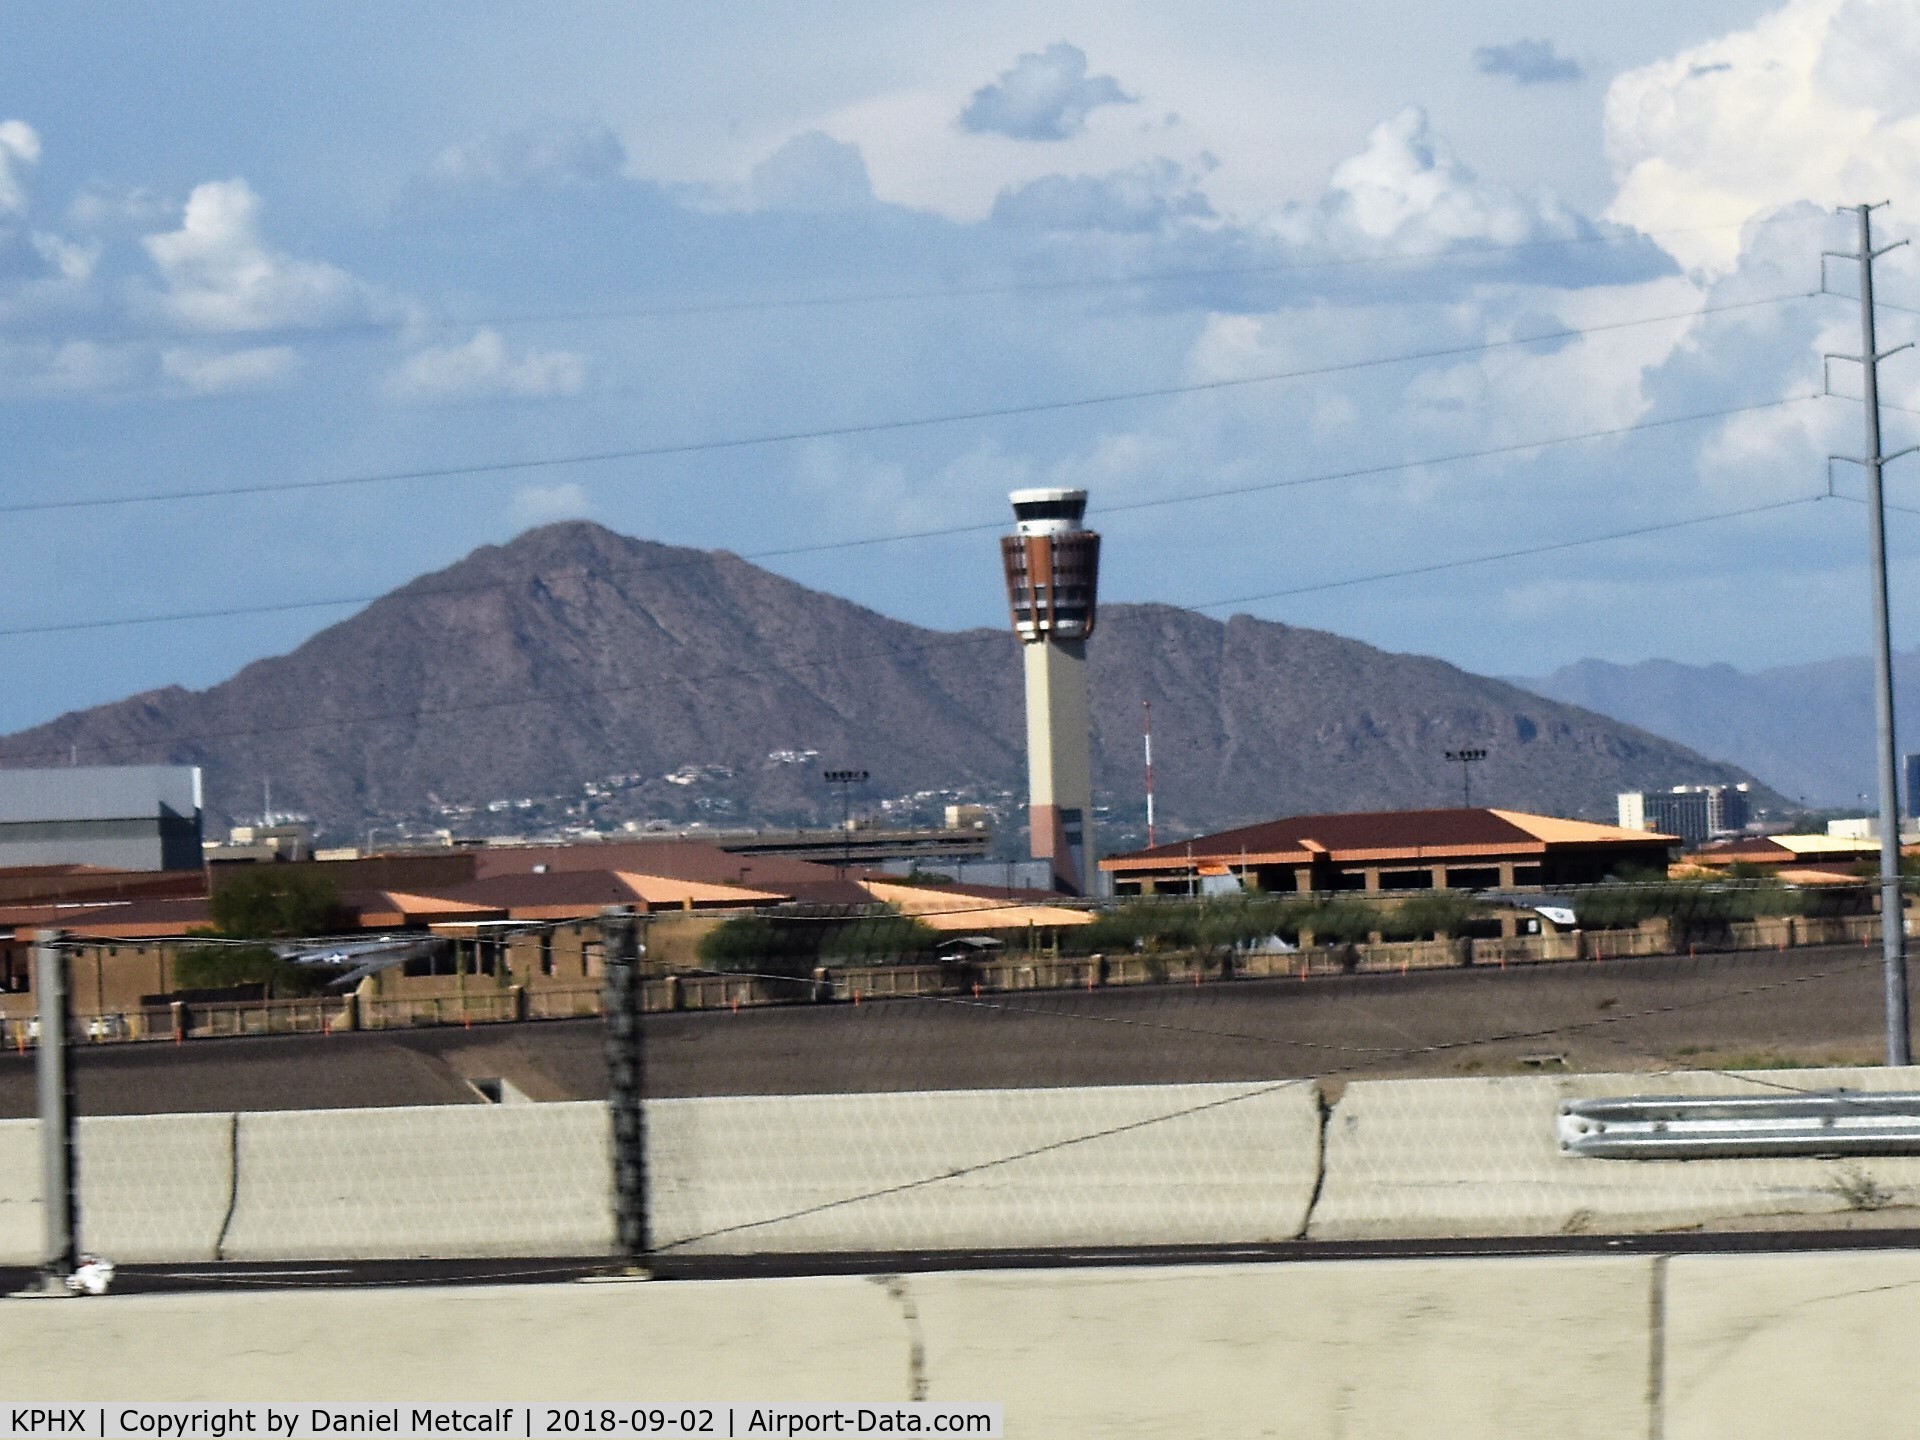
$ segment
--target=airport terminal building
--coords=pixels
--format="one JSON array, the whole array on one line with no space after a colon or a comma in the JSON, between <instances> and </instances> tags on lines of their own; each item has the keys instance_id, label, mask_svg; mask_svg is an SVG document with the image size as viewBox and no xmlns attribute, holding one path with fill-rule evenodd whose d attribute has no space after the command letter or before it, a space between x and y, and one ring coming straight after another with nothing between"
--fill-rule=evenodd
<instances>
[{"instance_id":1,"label":"airport terminal building","mask_svg":"<svg viewBox=\"0 0 1920 1440\"><path fill-rule=\"evenodd\" d=\"M1102 859L1117 895L1186 894L1237 888L1284 892L1389 891L1567 886L1594 883L1626 870L1664 873L1682 841L1676 836L1498 809L1452 809L1296 816Z\"/></svg>"}]
</instances>

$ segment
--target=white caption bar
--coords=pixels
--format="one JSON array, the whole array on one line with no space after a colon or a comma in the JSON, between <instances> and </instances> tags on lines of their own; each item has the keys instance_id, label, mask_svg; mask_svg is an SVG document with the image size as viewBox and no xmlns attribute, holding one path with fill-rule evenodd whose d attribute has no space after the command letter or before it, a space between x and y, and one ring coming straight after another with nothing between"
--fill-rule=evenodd
<instances>
[{"instance_id":1,"label":"white caption bar","mask_svg":"<svg viewBox=\"0 0 1920 1440\"><path fill-rule=\"evenodd\" d=\"M0 1440L345 1440L350 1437L484 1437L488 1440L600 1440L762 1440L766 1437L929 1436L1002 1437L1001 1405L929 1403L802 1405L718 1403L493 1405L143 1404L93 1402L79 1405L0 1405Z\"/></svg>"}]
</instances>

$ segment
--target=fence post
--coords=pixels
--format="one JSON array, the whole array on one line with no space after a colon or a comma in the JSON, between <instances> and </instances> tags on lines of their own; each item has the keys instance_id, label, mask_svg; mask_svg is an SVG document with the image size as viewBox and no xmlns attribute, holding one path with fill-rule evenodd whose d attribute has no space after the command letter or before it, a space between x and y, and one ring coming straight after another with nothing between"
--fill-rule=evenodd
<instances>
[{"instance_id":1,"label":"fence post","mask_svg":"<svg viewBox=\"0 0 1920 1440\"><path fill-rule=\"evenodd\" d=\"M43 1243L38 1292L52 1297L72 1294L65 1282L78 1268L77 1208L75 1195L74 1088L68 1053L71 1021L66 959L60 930L36 931L33 953L33 984L37 994L40 1031L36 1059L42 1168Z\"/></svg>"},{"instance_id":2,"label":"fence post","mask_svg":"<svg viewBox=\"0 0 1920 1440\"><path fill-rule=\"evenodd\" d=\"M631 1273L643 1275L650 1246L647 1182L645 1112L644 982L642 978L635 918L632 911L612 906L601 913L605 978L607 1035L606 1046L614 1156L614 1197L617 1249Z\"/></svg>"}]
</instances>

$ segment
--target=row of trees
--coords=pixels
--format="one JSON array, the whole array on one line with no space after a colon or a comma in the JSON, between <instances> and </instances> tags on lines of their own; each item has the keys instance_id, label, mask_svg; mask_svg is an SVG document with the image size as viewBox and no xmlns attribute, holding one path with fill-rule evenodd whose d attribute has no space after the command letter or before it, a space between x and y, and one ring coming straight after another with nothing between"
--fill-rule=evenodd
<instances>
[{"instance_id":1,"label":"row of trees","mask_svg":"<svg viewBox=\"0 0 1920 1440\"><path fill-rule=\"evenodd\" d=\"M1293 945L1309 934L1315 943L1359 943L1376 934L1387 940L1428 939L1437 935L1460 936L1489 913L1468 895L1450 891L1422 891L1386 902L1353 896L1232 896L1192 902L1137 902L1102 913L1092 924L1061 933L1062 948L1076 954L1125 950L1220 950L1249 945L1276 936Z\"/></svg>"},{"instance_id":2,"label":"row of trees","mask_svg":"<svg viewBox=\"0 0 1920 1440\"><path fill-rule=\"evenodd\" d=\"M1467 896L1445 891L1416 893L1396 902L1374 902L1355 897L1307 898L1244 896L1190 902L1139 902L1101 913L1090 925L1062 927L1040 938L1068 954L1139 950L1220 950L1255 943L1275 935L1295 944L1307 933L1317 942L1352 943L1377 934L1392 940L1461 934L1486 911ZM915 917L889 912L863 917L748 915L728 920L703 936L698 949L701 964L716 970L803 977L819 966L926 959L941 936ZM991 930L993 917L990 911L979 917L982 930Z\"/></svg>"},{"instance_id":3,"label":"row of trees","mask_svg":"<svg viewBox=\"0 0 1920 1440\"><path fill-rule=\"evenodd\" d=\"M699 960L709 969L740 973L758 973L789 977L805 977L821 966L883 963L923 959L933 952L939 934L915 917L889 912L851 917L750 914L729 919L702 937L698 946Z\"/></svg>"}]
</instances>

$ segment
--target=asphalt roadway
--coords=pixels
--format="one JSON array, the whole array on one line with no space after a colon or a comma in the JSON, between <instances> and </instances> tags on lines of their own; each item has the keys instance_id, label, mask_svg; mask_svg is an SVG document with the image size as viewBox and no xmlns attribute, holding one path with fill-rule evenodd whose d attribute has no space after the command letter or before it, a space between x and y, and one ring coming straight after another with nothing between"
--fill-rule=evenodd
<instances>
[{"instance_id":1,"label":"asphalt roadway","mask_svg":"<svg viewBox=\"0 0 1920 1440\"><path fill-rule=\"evenodd\" d=\"M647 1017L647 1092L653 1097L1190 1082L1318 1076L1336 1086L1345 1078L1878 1063L1883 1053L1882 974L1879 950L1841 946L1288 980L1231 981L756 1008ZM80 1046L74 1054L78 1112L82 1115L485 1102L469 1081L502 1077L534 1100L596 1099L606 1096L603 1023L589 1020L339 1034ZM30 1117L36 1109L32 1053L0 1055L0 1117Z\"/></svg>"}]
</instances>

